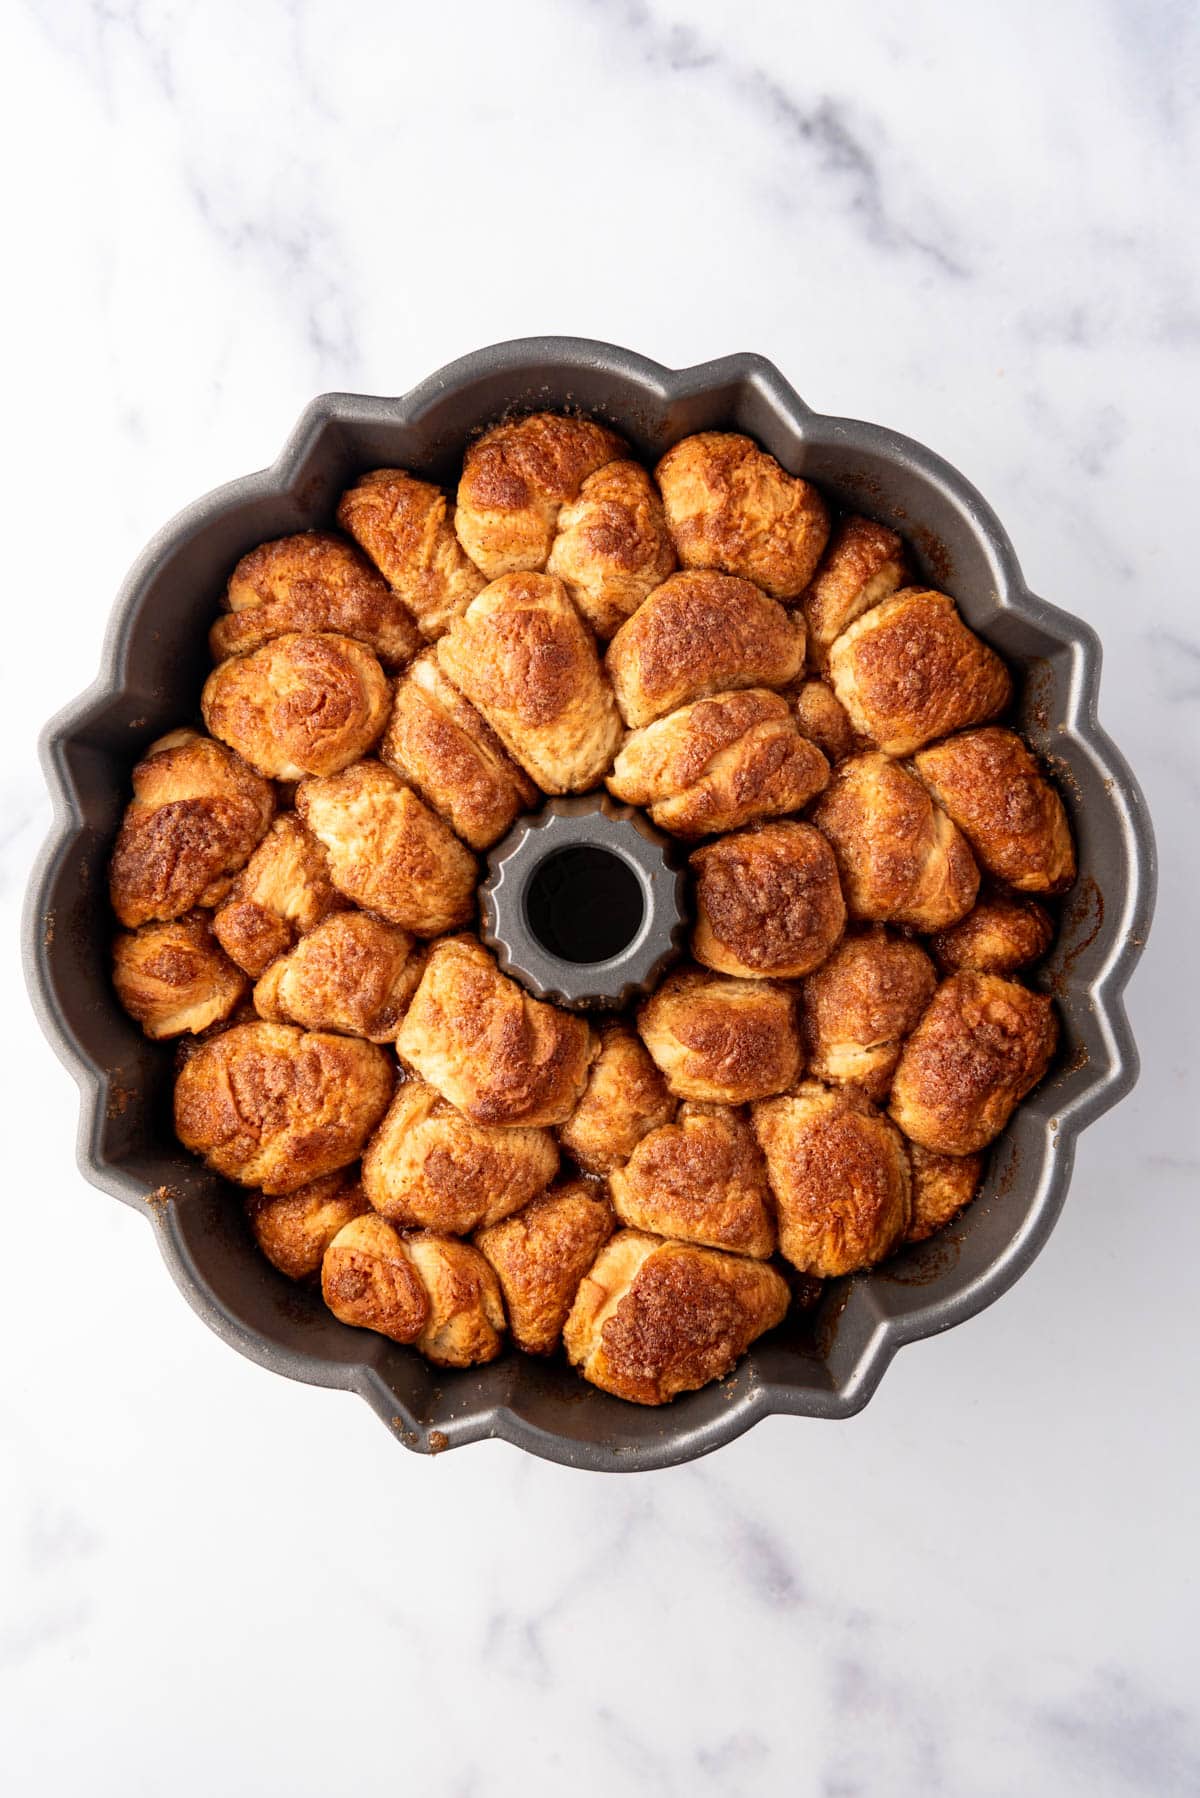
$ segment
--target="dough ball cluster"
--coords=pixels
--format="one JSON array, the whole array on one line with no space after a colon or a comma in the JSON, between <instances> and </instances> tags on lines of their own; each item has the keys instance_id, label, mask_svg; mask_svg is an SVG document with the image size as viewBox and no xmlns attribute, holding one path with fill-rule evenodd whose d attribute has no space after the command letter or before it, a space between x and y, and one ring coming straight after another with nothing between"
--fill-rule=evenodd
<instances>
[{"instance_id":1,"label":"dough ball cluster","mask_svg":"<svg viewBox=\"0 0 1200 1798\"><path fill-rule=\"evenodd\" d=\"M674 444L651 472L605 423L543 412L502 421L470 444L454 494L406 469L369 469L340 498L333 527L252 546L231 572L199 707L207 734L182 728L152 743L138 764L110 863L114 988L129 1015L151 1039L178 1039L174 1116L179 1141L244 1194L247 1229L279 1275L315 1286L336 1318L457 1369L502 1353L565 1354L586 1380L632 1403L657 1405L720 1377L816 1283L855 1274L945 1227L975 1196L988 1147L1050 1064L1058 1030L1051 1001L1024 978L1054 942L1053 899L1075 879L1075 854L1064 804L1030 749L1004 721L1014 687L1003 660L964 623L951 597L915 583L903 539L871 518L836 514L820 491L743 434L705 431ZM481 856L547 796L605 790L673 837L691 878L691 950L628 1015L580 1015L537 999L502 971L477 934Z\"/></svg>"}]
</instances>

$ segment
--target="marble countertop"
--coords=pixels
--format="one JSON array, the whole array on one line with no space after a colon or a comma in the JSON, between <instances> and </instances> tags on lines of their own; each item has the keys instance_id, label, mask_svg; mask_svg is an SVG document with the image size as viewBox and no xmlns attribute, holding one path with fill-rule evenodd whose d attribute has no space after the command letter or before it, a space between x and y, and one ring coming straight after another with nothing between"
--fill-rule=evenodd
<instances>
[{"instance_id":1,"label":"marble countertop","mask_svg":"<svg viewBox=\"0 0 1200 1798\"><path fill-rule=\"evenodd\" d=\"M1163 868L1155 933L1128 996L1144 1069L1134 1095L1084 1135L1064 1218L1034 1268L999 1304L952 1334L903 1350L865 1413L840 1425L774 1418L706 1462L647 1477L584 1476L488 1443L427 1460L405 1454L358 1401L286 1383L230 1353L180 1301L142 1220L87 1185L73 1163L75 1091L31 1020L13 951L3 961L8 1247L0 1321L0 1723L6 1792L17 1794L419 1793L474 1798L569 1790L580 1794L1165 1798L1200 1790L1200 1719L1194 1656L1199 1222L1193 898L1200 885L1200 637L1195 600L1200 20L1173 0L1007 5L519 0L451 9L234 0L25 0L3 24L8 222L7 522L0 893L10 943L48 807L31 745L43 720L92 679L112 593L146 537L195 494L271 459L305 401L323 388L395 393L480 343L548 330L610 339L677 365L751 347L773 358L814 406L886 422L940 449L993 499L1036 590L1092 621L1106 645L1101 715L1142 780L1158 829Z\"/></svg>"}]
</instances>

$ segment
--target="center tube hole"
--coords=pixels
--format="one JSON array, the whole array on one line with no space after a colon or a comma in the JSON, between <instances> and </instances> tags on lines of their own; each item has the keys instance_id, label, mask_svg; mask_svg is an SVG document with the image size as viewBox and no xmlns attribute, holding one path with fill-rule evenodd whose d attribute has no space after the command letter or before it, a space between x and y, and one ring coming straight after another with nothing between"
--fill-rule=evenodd
<instances>
[{"instance_id":1,"label":"center tube hole","mask_svg":"<svg viewBox=\"0 0 1200 1798\"><path fill-rule=\"evenodd\" d=\"M551 854L535 869L526 891L525 906L529 926L542 947L560 959L576 963L604 962L620 953L635 939L642 925L645 908L641 885L634 871L620 856L593 845L580 845Z\"/></svg>"}]
</instances>

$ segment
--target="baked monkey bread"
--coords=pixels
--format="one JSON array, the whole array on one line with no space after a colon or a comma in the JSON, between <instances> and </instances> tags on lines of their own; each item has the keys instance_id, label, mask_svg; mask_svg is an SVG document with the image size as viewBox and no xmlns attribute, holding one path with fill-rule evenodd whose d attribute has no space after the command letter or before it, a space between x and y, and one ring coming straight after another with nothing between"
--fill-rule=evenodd
<instances>
[{"instance_id":1,"label":"baked monkey bread","mask_svg":"<svg viewBox=\"0 0 1200 1798\"><path fill-rule=\"evenodd\" d=\"M679 440L651 467L601 419L539 412L505 418L473 438L450 485L403 467L364 468L317 528L241 548L208 639L214 666L201 692L178 695L184 725L143 750L110 857L113 987L134 1025L175 1054L174 1121L179 1140L237 1193L237 1215L269 1265L262 1277L298 1282L304 1303L449 1371L516 1354L565 1357L581 1378L624 1402L657 1406L728 1374L752 1343L818 1292L950 1227L981 1186L988 1147L1053 1061L1057 1016L1036 978L1077 865L1067 806L1012 718L1013 676L891 525L847 511L745 434L709 430ZM527 816L550 806L639 818L686 892L690 934L623 1011L552 1002L517 975L480 909L484 859Z\"/></svg>"}]
</instances>

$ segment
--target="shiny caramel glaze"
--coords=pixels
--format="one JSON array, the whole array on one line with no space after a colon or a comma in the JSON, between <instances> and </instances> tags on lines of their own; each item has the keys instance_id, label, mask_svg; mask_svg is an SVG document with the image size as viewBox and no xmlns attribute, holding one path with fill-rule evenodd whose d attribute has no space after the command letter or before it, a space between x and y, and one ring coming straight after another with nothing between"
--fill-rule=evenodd
<instances>
[{"instance_id":1,"label":"shiny caramel glaze","mask_svg":"<svg viewBox=\"0 0 1200 1798\"><path fill-rule=\"evenodd\" d=\"M236 1182L274 1194L289 1192L355 1161L392 1095L393 1065L382 1049L357 1039L264 1022L238 1024L204 1043L188 1060L177 1077L174 1099L175 1130L181 1141L215 1171Z\"/></svg>"},{"instance_id":2,"label":"shiny caramel glaze","mask_svg":"<svg viewBox=\"0 0 1200 1798\"><path fill-rule=\"evenodd\" d=\"M177 918L195 906L216 904L226 895L233 875L245 864L270 823L276 806L273 788L231 750L190 730L177 730L154 742L132 772L133 797L123 816L109 867L109 896L119 922L130 929L152 920Z\"/></svg>"},{"instance_id":3,"label":"shiny caramel glaze","mask_svg":"<svg viewBox=\"0 0 1200 1798\"><path fill-rule=\"evenodd\" d=\"M490 581L509 573L544 570L552 548L561 508L578 498L586 477L628 453L617 435L589 419L537 412L493 427L467 447L458 488L455 529L463 549Z\"/></svg>"},{"instance_id":4,"label":"shiny caramel glaze","mask_svg":"<svg viewBox=\"0 0 1200 1798\"><path fill-rule=\"evenodd\" d=\"M302 782L295 795L299 816L326 849L332 883L347 899L420 936L430 937L468 922L475 910L476 860L437 814L431 811L391 770L374 761L361 761L334 776Z\"/></svg>"},{"instance_id":5,"label":"shiny caramel glaze","mask_svg":"<svg viewBox=\"0 0 1200 1798\"><path fill-rule=\"evenodd\" d=\"M623 1163L648 1131L672 1119L677 1104L657 1066L640 1039L624 1022L610 1021L597 1026L597 1051L577 1106L556 1133L561 1146L585 1172L602 1176Z\"/></svg>"},{"instance_id":6,"label":"shiny caramel glaze","mask_svg":"<svg viewBox=\"0 0 1200 1798\"><path fill-rule=\"evenodd\" d=\"M753 1110L755 1132L766 1157L769 1181L776 1200L780 1251L799 1271L821 1278L837 1277L873 1265L891 1253L902 1241L911 1219L911 1177L906 1146L899 1130L854 1087L830 1089L814 1081L803 1081L788 1095L758 1103Z\"/></svg>"},{"instance_id":7,"label":"shiny caramel glaze","mask_svg":"<svg viewBox=\"0 0 1200 1798\"><path fill-rule=\"evenodd\" d=\"M804 661L804 623L747 581L713 571L690 571L669 576L614 635L604 658L623 720L636 729L691 701L725 690L759 686L784 687L802 672Z\"/></svg>"},{"instance_id":8,"label":"shiny caramel glaze","mask_svg":"<svg viewBox=\"0 0 1200 1798\"><path fill-rule=\"evenodd\" d=\"M494 1270L501 1288L514 1344L527 1353L547 1355L558 1346L567 1317L581 1282L614 1229L613 1214L602 1182L575 1179L549 1189L503 1221L478 1230L473 1241Z\"/></svg>"},{"instance_id":9,"label":"shiny caramel glaze","mask_svg":"<svg viewBox=\"0 0 1200 1798\"><path fill-rule=\"evenodd\" d=\"M420 636L408 609L359 549L334 532L307 531L258 545L239 561L230 578L223 602L227 612L213 625L209 643L215 661L256 650L271 639L290 633L337 633L365 643L388 669L402 666L420 647Z\"/></svg>"},{"instance_id":10,"label":"shiny caramel glaze","mask_svg":"<svg viewBox=\"0 0 1200 1798\"><path fill-rule=\"evenodd\" d=\"M683 707L630 734L617 757L607 781L610 792L627 803L646 806L655 825L675 835L695 837L729 831L747 823L798 811L828 784L829 764L819 749L802 735L785 696L759 687L718 694Z\"/></svg>"},{"instance_id":11,"label":"shiny caramel glaze","mask_svg":"<svg viewBox=\"0 0 1200 1798\"><path fill-rule=\"evenodd\" d=\"M546 1188L557 1170L559 1157L553 1138L546 1129L523 1127L502 1128L477 1123L462 1113L422 1079L414 1077L402 1082L363 1155L363 1188L375 1209L396 1223L463 1235L508 1216Z\"/></svg>"},{"instance_id":12,"label":"shiny caramel glaze","mask_svg":"<svg viewBox=\"0 0 1200 1798\"><path fill-rule=\"evenodd\" d=\"M522 810L534 805L539 790L509 754L483 717L444 675L432 650L417 658L396 685L390 720L379 750L381 760L414 789L474 851L484 851L503 836Z\"/></svg>"},{"instance_id":13,"label":"shiny caramel glaze","mask_svg":"<svg viewBox=\"0 0 1200 1798\"><path fill-rule=\"evenodd\" d=\"M952 599L932 589L907 588L871 608L848 627L829 649L829 673L837 696L857 730L888 755L903 756L944 735L994 718L1010 704L1012 680L1002 659L963 622Z\"/></svg>"},{"instance_id":14,"label":"shiny caramel glaze","mask_svg":"<svg viewBox=\"0 0 1200 1798\"><path fill-rule=\"evenodd\" d=\"M647 472L636 461L612 461L584 479L577 498L562 507L546 571L562 579L572 601L599 638L607 640L677 566L660 497Z\"/></svg>"},{"instance_id":15,"label":"shiny caramel glaze","mask_svg":"<svg viewBox=\"0 0 1200 1798\"><path fill-rule=\"evenodd\" d=\"M631 1402L656 1405L725 1375L757 1337L783 1320L791 1296L781 1275L768 1263L624 1229L607 1243L581 1284L563 1331L568 1357L590 1383Z\"/></svg>"},{"instance_id":16,"label":"shiny caramel glaze","mask_svg":"<svg viewBox=\"0 0 1200 1798\"><path fill-rule=\"evenodd\" d=\"M490 583L437 645L438 664L445 676L482 714L511 755L544 792L556 794L586 790L600 783L620 743L621 725L611 687L600 664L595 642L557 578L539 573L512 573Z\"/></svg>"},{"instance_id":17,"label":"shiny caramel glaze","mask_svg":"<svg viewBox=\"0 0 1200 1798\"><path fill-rule=\"evenodd\" d=\"M854 1085L876 1102L886 1098L905 1037L914 1029L934 993L938 979L929 957L917 943L877 927L845 937L822 966L802 981L802 1028L810 1073L830 1085Z\"/></svg>"},{"instance_id":18,"label":"shiny caramel glaze","mask_svg":"<svg viewBox=\"0 0 1200 1798\"><path fill-rule=\"evenodd\" d=\"M902 764L871 750L844 760L834 771L829 785L811 810L811 821L832 846L849 914L856 919L906 925L928 932L957 922L973 906L979 887L979 872L964 837Z\"/></svg>"},{"instance_id":19,"label":"shiny caramel glaze","mask_svg":"<svg viewBox=\"0 0 1200 1798\"><path fill-rule=\"evenodd\" d=\"M400 469L384 468L367 472L340 497L337 522L358 542L405 610L413 618L422 637L431 640L443 634L487 581L463 550L455 533L453 509L441 489Z\"/></svg>"},{"instance_id":20,"label":"shiny caramel glaze","mask_svg":"<svg viewBox=\"0 0 1200 1798\"><path fill-rule=\"evenodd\" d=\"M274 1022L293 1022L311 1030L327 1030L358 1036L377 1043L394 1042L423 968L423 954L408 931L362 912L347 910L333 913L268 968L254 988L254 1004L259 1016Z\"/></svg>"},{"instance_id":21,"label":"shiny caramel glaze","mask_svg":"<svg viewBox=\"0 0 1200 1798\"><path fill-rule=\"evenodd\" d=\"M985 872L1022 892L1058 893L1074 882L1076 867L1074 847L1063 801L1021 739L1010 730L995 727L968 731L928 748L914 758L915 769L936 801L962 830Z\"/></svg>"},{"instance_id":22,"label":"shiny caramel glaze","mask_svg":"<svg viewBox=\"0 0 1200 1798\"><path fill-rule=\"evenodd\" d=\"M897 533L865 517L850 515L836 525L813 580L800 598L808 632L808 655L811 666L821 672L827 667L831 645L854 620L897 590L904 582L906 571L904 545Z\"/></svg>"},{"instance_id":23,"label":"shiny caramel glaze","mask_svg":"<svg viewBox=\"0 0 1200 1798\"><path fill-rule=\"evenodd\" d=\"M681 1107L676 1121L653 1130L637 1145L625 1166L613 1172L608 1182L614 1209L624 1225L765 1260L776 1248L774 1208L763 1158L747 1119L727 1106L687 1103Z\"/></svg>"},{"instance_id":24,"label":"shiny caramel glaze","mask_svg":"<svg viewBox=\"0 0 1200 1798\"><path fill-rule=\"evenodd\" d=\"M942 1154L967 1155L986 1147L1004 1128L1017 1104L1044 1075L1057 1042L1058 1026L1052 1003L1046 996L999 977L965 970L944 980L904 1048L893 1080L890 1114L912 1141Z\"/></svg>"},{"instance_id":25,"label":"shiny caramel glaze","mask_svg":"<svg viewBox=\"0 0 1200 1798\"><path fill-rule=\"evenodd\" d=\"M678 559L684 568L713 569L751 581L777 599L798 596L810 580L829 536L829 511L822 497L810 483L788 474L776 459L742 434L710 431L686 437L663 456L655 470Z\"/></svg>"},{"instance_id":26,"label":"shiny caramel glaze","mask_svg":"<svg viewBox=\"0 0 1200 1798\"><path fill-rule=\"evenodd\" d=\"M397 1040L397 1054L447 1099L479 1123L507 1125L550 1125L563 1123L573 1111L584 1088L595 1045L588 1023L582 1018L535 999L499 970L485 948L474 938L458 935L435 944Z\"/></svg>"},{"instance_id":27,"label":"shiny caramel glaze","mask_svg":"<svg viewBox=\"0 0 1200 1798\"><path fill-rule=\"evenodd\" d=\"M721 838L693 852L689 864L695 877L693 952L699 962L715 970L739 976L793 978L807 973L824 961L842 934L846 913L834 855L823 834L805 823L786 821L759 825Z\"/></svg>"},{"instance_id":28,"label":"shiny caramel glaze","mask_svg":"<svg viewBox=\"0 0 1200 1798\"><path fill-rule=\"evenodd\" d=\"M684 967L671 972L639 1008L637 1022L641 1037L673 1093L683 1099L740 1104L786 1090L798 1077L804 1063L793 992L770 981L735 979L697 967Z\"/></svg>"}]
</instances>

